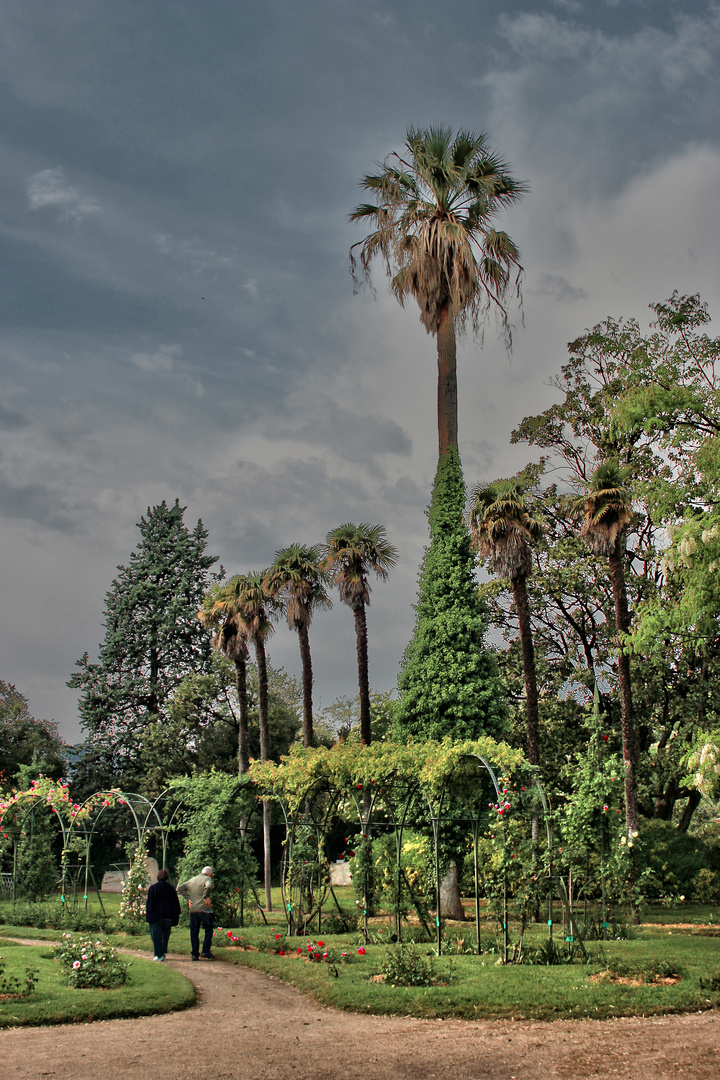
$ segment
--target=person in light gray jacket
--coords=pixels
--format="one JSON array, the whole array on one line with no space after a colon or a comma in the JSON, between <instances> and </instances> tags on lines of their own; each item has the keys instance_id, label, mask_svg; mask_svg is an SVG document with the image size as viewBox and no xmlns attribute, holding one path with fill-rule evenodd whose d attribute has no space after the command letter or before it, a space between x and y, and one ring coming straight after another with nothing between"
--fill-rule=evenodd
<instances>
[{"instance_id":1,"label":"person in light gray jacket","mask_svg":"<svg viewBox=\"0 0 720 1080\"><path fill-rule=\"evenodd\" d=\"M206 959L214 959L211 950L213 934L213 916L211 899L212 879L212 870L211 866L205 866L200 874L177 886L177 893L188 900L190 917L190 933L192 960L198 962L200 953L199 946L199 935L201 925L204 930L204 938L202 952L202 957Z\"/></svg>"}]
</instances>

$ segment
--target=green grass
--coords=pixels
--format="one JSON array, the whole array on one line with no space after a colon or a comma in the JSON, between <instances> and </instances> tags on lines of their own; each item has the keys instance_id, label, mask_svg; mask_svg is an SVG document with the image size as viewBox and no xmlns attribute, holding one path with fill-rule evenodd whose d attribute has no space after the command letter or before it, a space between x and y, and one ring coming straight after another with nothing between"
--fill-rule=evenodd
<instances>
[{"instance_id":1,"label":"green grass","mask_svg":"<svg viewBox=\"0 0 720 1080\"><path fill-rule=\"evenodd\" d=\"M683 905L674 909L659 907L643 911L641 921L646 925L635 940L586 944L599 961L592 965L559 965L550 967L499 965L497 953L434 958L438 985L424 988L403 988L370 981L373 975L379 974L387 947L379 943L393 930L390 917L373 920L371 931L373 941L364 957L357 957L358 935L320 935L333 950L350 952L355 962L339 967L336 979L326 965L305 963L294 956L279 956L267 951L285 927L279 890L272 891L276 911L267 915L267 926L256 911L250 925L233 932L258 951L240 951L229 947L223 930L216 933L214 949L219 958L235 964L253 967L286 981L324 1005L362 1013L450 1018L483 1019L507 1017L544 1019L650 1015L720 1007L720 993L703 991L699 981L720 972L720 937L713 936L720 922L718 907ZM608 960L622 961L640 968L661 960L680 967L684 977L675 985L631 985L591 978L605 967ZM62 931L3 925L0 933L56 941ZM116 946L151 951L150 935L111 934L110 938ZM188 928L173 929L169 952L190 955ZM483 947L494 945L494 924L488 912L483 910ZM527 944L539 944L547 938L547 927L539 923L526 935ZM338 889L338 901L347 912L355 910L352 889ZM471 944L474 940L474 923L452 925ZM163 965L144 964L158 977L170 974ZM288 939L288 950L306 946L308 939ZM132 975L139 974L142 962L133 961ZM102 999L119 991L103 991ZM0 916L10 917L6 905ZM421 946L434 953L432 944ZM118 898L110 896L112 908ZM111 1015L133 1015L125 1011Z\"/></svg>"},{"instance_id":2,"label":"green grass","mask_svg":"<svg viewBox=\"0 0 720 1080\"><path fill-rule=\"evenodd\" d=\"M357 957L357 943L346 937L322 937L330 948L352 950L354 962L337 968L337 979L326 965L308 963L294 955L280 956L260 951L240 951L216 945L216 955L233 963L255 968L290 983L324 1005L354 1012L434 1018L462 1018L466 1019L523 1018L544 1020L587 1017L606 1019L614 1016L653 1015L719 1007L720 993L708 993L700 987L700 978L720 971L720 940L648 931L635 941L605 943L602 949L607 960L617 959L641 968L661 960L680 967L684 976L676 985L630 985L591 978L606 967L606 963L547 966L500 966L497 954L446 956L433 960L439 985L406 989L369 980L380 972L387 946L369 944L365 957ZM237 931L247 945L260 936L253 928ZM294 951L298 945L304 948L303 939L289 939L288 948ZM588 946L599 956L599 943ZM539 941L542 935L538 927L534 935Z\"/></svg>"},{"instance_id":3,"label":"green grass","mask_svg":"<svg viewBox=\"0 0 720 1080\"><path fill-rule=\"evenodd\" d=\"M195 990L189 980L167 966L143 959L131 958L127 984L123 987L109 990L73 989L65 986L59 963L53 959L45 946L23 946L7 940L0 940L0 955L5 959L5 974L13 974L22 979L27 967L36 969L38 977L35 992L26 998L0 999L0 1028L23 1025L41 1025L90 1021L120 1017L128 1017L167 1012L191 1006L195 1001Z\"/></svg>"}]
</instances>

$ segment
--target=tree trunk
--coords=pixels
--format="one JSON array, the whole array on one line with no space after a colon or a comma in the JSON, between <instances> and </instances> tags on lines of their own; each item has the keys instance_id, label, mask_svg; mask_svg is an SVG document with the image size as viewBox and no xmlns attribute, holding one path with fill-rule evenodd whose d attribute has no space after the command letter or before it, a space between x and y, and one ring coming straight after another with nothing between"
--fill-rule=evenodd
<instances>
[{"instance_id":1,"label":"tree trunk","mask_svg":"<svg viewBox=\"0 0 720 1080\"><path fill-rule=\"evenodd\" d=\"M677 829L678 833L686 833L690 824L694 812L701 800L701 793L696 790L691 791L686 804L681 814Z\"/></svg>"},{"instance_id":2,"label":"tree trunk","mask_svg":"<svg viewBox=\"0 0 720 1080\"><path fill-rule=\"evenodd\" d=\"M525 576L521 575L513 579L512 586L515 605L518 617L519 631L522 649L523 669L526 698L526 725L528 761L533 765L540 765L539 735L538 697L533 640Z\"/></svg>"},{"instance_id":3,"label":"tree trunk","mask_svg":"<svg viewBox=\"0 0 720 1080\"><path fill-rule=\"evenodd\" d=\"M526 728L528 761L533 765L540 766L538 697L533 638L525 574L520 574L512 580L513 597L517 613L522 652L524 681L526 697ZM536 875L540 837L540 816L539 803L536 794L531 813L531 839L533 847L533 874ZM535 901L533 912L533 921L539 921L539 893Z\"/></svg>"},{"instance_id":4,"label":"tree trunk","mask_svg":"<svg viewBox=\"0 0 720 1080\"><path fill-rule=\"evenodd\" d=\"M265 907L266 911L272 911L271 880L271 833L272 803L268 800L263 800L262 804L263 816L263 835L264 865Z\"/></svg>"},{"instance_id":5,"label":"tree trunk","mask_svg":"<svg viewBox=\"0 0 720 1080\"><path fill-rule=\"evenodd\" d=\"M460 896L458 870L456 861L451 859L440 885L440 900L441 914L454 920L465 921L465 915Z\"/></svg>"},{"instance_id":6,"label":"tree trunk","mask_svg":"<svg viewBox=\"0 0 720 1080\"><path fill-rule=\"evenodd\" d=\"M449 303L441 315L439 328L436 337L438 372L438 399L437 404L438 422L439 456L442 457L449 449L458 449L458 408L456 354L456 340L452 307Z\"/></svg>"},{"instance_id":7,"label":"tree trunk","mask_svg":"<svg viewBox=\"0 0 720 1080\"><path fill-rule=\"evenodd\" d=\"M255 645L258 675L259 721L261 762L267 762L270 757L269 722L268 715L268 687L266 658L264 644L260 639L255 639ZM266 910L272 911L271 884L271 865L270 832L272 806L270 800L263 800L264 881L266 897Z\"/></svg>"},{"instance_id":8,"label":"tree trunk","mask_svg":"<svg viewBox=\"0 0 720 1080\"><path fill-rule=\"evenodd\" d=\"M313 687L313 676L308 629L307 625L300 625L298 629L298 633L302 667L303 697L303 745L311 748L314 744L312 691Z\"/></svg>"},{"instance_id":9,"label":"tree trunk","mask_svg":"<svg viewBox=\"0 0 720 1080\"><path fill-rule=\"evenodd\" d=\"M619 539L613 553L609 557L609 565L614 603L618 642L618 674L621 702L621 722L623 749L626 813L626 828L629 839L637 829L637 786L636 781L637 749L634 729L629 656L623 651L622 638L630 629L630 620L628 608L623 560L624 554L624 543Z\"/></svg>"},{"instance_id":10,"label":"tree trunk","mask_svg":"<svg viewBox=\"0 0 720 1080\"><path fill-rule=\"evenodd\" d=\"M249 767L248 716L247 681L247 649L243 655L236 655L234 660L236 671L236 686L238 695L239 709L238 732L238 769L239 775L246 773Z\"/></svg>"},{"instance_id":11,"label":"tree trunk","mask_svg":"<svg viewBox=\"0 0 720 1080\"><path fill-rule=\"evenodd\" d=\"M365 605L361 603L354 610L356 635L360 712L360 726L361 742L365 745L371 745L370 701L369 688L367 631Z\"/></svg>"}]
</instances>

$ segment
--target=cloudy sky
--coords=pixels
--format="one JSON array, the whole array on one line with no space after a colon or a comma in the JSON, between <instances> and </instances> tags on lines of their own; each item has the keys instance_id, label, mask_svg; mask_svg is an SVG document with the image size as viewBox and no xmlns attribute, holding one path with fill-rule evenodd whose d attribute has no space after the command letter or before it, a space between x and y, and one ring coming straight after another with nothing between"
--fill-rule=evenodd
<instances>
[{"instance_id":1,"label":"cloudy sky","mask_svg":"<svg viewBox=\"0 0 720 1080\"><path fill-rule=\"evenodd\" d=\"M347 249L363 235L346 218L362 195L357 181L402 142L406 127L442 123L484 131L531 193L501 222L520 246L526 271L524 326L518 318L511 358L489 325L483 345L466 339L459 358L461 454L468 484L513 472L533 455L508 443L514 425L554 400L548 381L566 357L566 342L606 316L634 316L646 325L649 301L700 290L717 318L719 6L706 0L504 0L263 0L3 0L0 17L3 53L0 383L0 677L25 692L36 715L57 720L66 739L79 738L75 693L64 686L78 657L102 640L103 595L138 539L135 524L150 504L180 498L191 524L201 517L210 533L209 544L230 573L263 568L288 541L320 541L329 528L349 520L383 523L402 555L389 583L375 586L370 614L372 686L390 690L412 627L417 568L426 538L426 507L436 459L435 351L412 306L399 309L378 270L376 295L353 296ZM337 606L315 622L316 689L321 705L356 690L352 615ZM281 627L270 645L272 661L298 673L297 640Z\"/></svg>"}]
</instances>

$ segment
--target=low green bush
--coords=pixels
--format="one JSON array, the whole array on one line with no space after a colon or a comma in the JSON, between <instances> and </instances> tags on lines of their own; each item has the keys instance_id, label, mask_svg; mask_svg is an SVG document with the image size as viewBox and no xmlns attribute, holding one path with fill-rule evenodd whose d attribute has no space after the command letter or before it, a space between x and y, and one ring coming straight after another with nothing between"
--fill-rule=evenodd
<instances>
[{"instance_id":1,"label":"low green bush","mask_svg":"<svg viewBox=\"0 0 720 1080\"><path fill-rule=\"evenodd\" d=\"M65 974L67 985L79 989L110 989L123 986L127 980L128 964L120 960L116 949L107 942L75 939L67 933L52 951L53 958L58 960Z\"/></svg>"},{"instance_id":2,"label":"low green bush","mask_svg":"<svg viewBox=\"0 0 720 1080\"><path fill-rule=\"evenodd\" d=\"M56 901L42 902L17 901L14 905L7 903L0 905L0 925L22 926L70 931L77 933L107 933L122 932L130 934L146 934L148 925L144 919L126 917L120 919L117 913L110 915L105 915L97 909L86 910Z\"/></svg>"},{"instance_id":3,"label":"low green bush","mask_svg":"<svg viewBox=\"0 0 720 1080\"><path fill-rule=\"evenodd\" d=\"M405 944L398 944L389 946L381 967L381 972L387 983L393 986L404 986L408 987L429 986L433 985L436 980L433 960L414 943L410 942Z\"/></svg>"},{"instance_id":4,"label":"low green bush","mask_svg":"<svg viewBox=\"0 0 720 1080\"><path fill-rule=\"evenodd\" d=\"M649 820L642 823L641 842L636 849L637 868L644 896L650 900L661 900L666 897L681 897L699 902L712 902L720 900L720 851L717 845L687 833L679 833L671 821Z\"/></svg>"}]
</instances>

